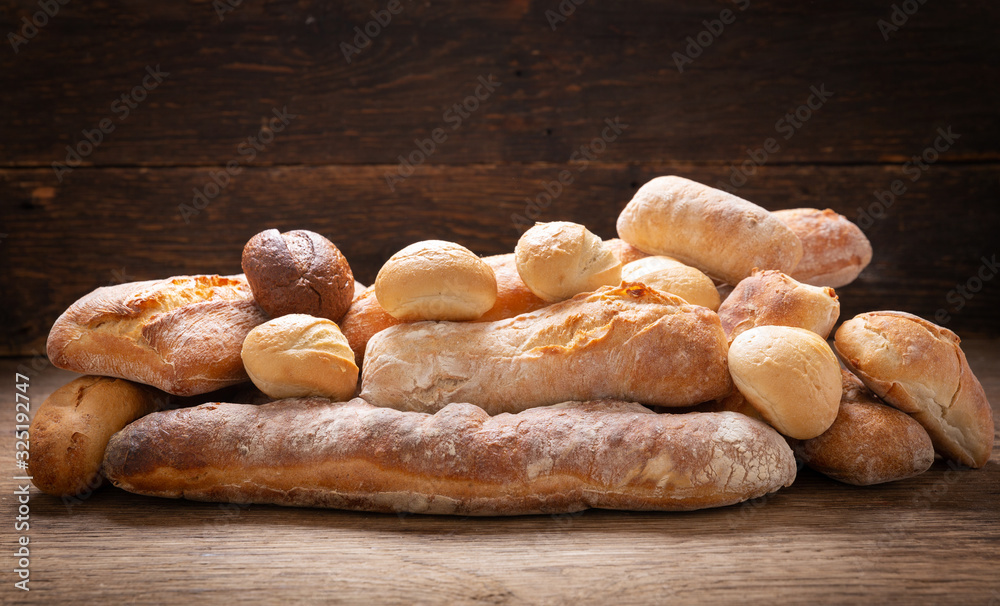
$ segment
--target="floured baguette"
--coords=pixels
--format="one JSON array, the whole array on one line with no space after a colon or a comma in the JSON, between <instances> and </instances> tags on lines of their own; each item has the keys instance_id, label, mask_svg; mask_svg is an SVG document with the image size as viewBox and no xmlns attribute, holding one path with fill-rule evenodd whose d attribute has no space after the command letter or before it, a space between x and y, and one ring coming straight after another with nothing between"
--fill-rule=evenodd
<instances>
[{"instance_id":1,"label":"floured baguette","mask_svg":"<svg viewBox=\"0 0 1000 606\"><path fill-rule=\"evenodd\" d=\"M488 323L423 322L392 327L376 335L369 342L365 356L360 397L376 405L431 413L452 402L468 402L484 408L491 415L569 401L614 398L661 406L689 406L726 395L732 386L727 366L727 341L717 314L701 306L689 305L680 298L633 282L614 287L607 287L507 320Z\"/></svg>"},{"instance_id":2,"label":"floured baguette","mask_svg":"<svg viewBox=\"0 0 1000 606\"><path fill-rule=\"evenodd\" d=\"M686 510L727 505L764 495L791 484L797 471L791 450L772 428L738 413L657 414L637 404L615 401L568 403L491 417L474 405L452 404L433 415L374 407L359 399L337 404L318 398L280 400L260 407L221 403L152 414L130 425L111 439L104 462L104 474L119 488L146 495L197 500L434 514L507 515L572 512L589 508L636 510Z\"/></svg>"}]
</instances>

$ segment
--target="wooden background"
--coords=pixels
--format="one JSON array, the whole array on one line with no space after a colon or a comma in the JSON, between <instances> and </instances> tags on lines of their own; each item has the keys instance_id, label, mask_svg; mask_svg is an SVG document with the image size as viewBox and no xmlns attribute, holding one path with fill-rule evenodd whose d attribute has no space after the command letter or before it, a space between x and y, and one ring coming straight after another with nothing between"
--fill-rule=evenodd
<instances>
[{"instance_id":1,"label":"wooden background","mask_svg":"<svg viewBox=\"0 0 1000 606\"><path fill-rule=\"evenodd\" d=\"M420 238L452 239L486 255L512 250L519 233L511 218L567 168L575 179L537 218L581 221L603 237L614 237L614 219L638 186L656 175L675 173L713 184L771 137L781 146L737 193L768 208L830 207L854 219L871 212L880 217L867 228L876 259L859 281L840 291L845 317L874 308L901 308L942 322L962 335L1000 335L998 280L968 283L978 274L991 278L1000 218L1000 6L992 2L898 2L913 13L886 40L877 22L892 19L893 3L852 0L827 5L813 2L656 0L562 2L565 20L549 26L558 0L455 3L402 0L400 12L348 64L341 50L386 2L243 1L220 17L216 7L225 2L69 2L24 44L0 48L0 87L4 112L0 142L0 355L31 355L42 350L48 329L65 306L99 285L185 273L238 273L241 246L265 227L313 229L337 242L365 283L392 252ZM242 170L189 222L178 211L230 161L242 161ZM448 137L392 192L384 177L438 127ZM736 16L680 73L673 58L727 8ZM249 161L239 147L283 107L296 117ZM808 100L812 86L833 93L787 141L775 124ZM51 167L103 122L114 129L60 180ZM911 182L902 164L934 143L939 128L961 135ZM448 109L474 92L480 76L501 83L457 127ZM607 118L629 125L590 162L574 161L573 152L600 136ZM35 0L0 3L2 32L22 32L23 19L41 10ZM120 97L142 84L148 67L168 73L125 117ZM900 178L908 189L886 210L874 197ZM967 300L951 291L965 284L982 289Z\"/></svg>"}]
</instances>

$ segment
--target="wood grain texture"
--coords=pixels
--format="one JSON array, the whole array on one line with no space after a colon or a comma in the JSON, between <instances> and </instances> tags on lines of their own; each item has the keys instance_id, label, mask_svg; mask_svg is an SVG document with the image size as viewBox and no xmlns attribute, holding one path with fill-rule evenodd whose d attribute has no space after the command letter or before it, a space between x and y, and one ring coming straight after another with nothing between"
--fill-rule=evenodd
<instances>
[{"instance_id":1,"label":"wood grain texture","mask_svg":"<svg viewBox=\"0 0 1000 606\"><path fill-rule=\"evenodd\" d=\"M31 594L12 589L12 573L7 574L0 595L4 604L221 602L235 596L256 603L372 603L545 604L782 602L960 603L987 604L1000 598L995 562L1000 555L1000 451L979 471L953 471L941 463L912 480L865 488L843 485L804 469L793 486L764 499L732 507L678 514L590 511L577 515L510 518L403 516L260 506L243 507L148 498L107 488L78 503L66 503L32 489L30 497ZM1000 398L1000 340L974 339L963 344L970 361L998 413ZM50 368L31 371L30 395L35 407L53 390L76 375ZM17 506L10 473L0 477L0 517L12 521ZM13 459L12 413L0 417L0 452ZM0 374L9 378L25 360L0 360ZM9 379L2 398L8 411L13 409L13 386ZM0 558L7 571L16 567L10 548ZM20 534L4 529L4 545Z\"/></svg>"},{"instance_id":2,"label":"wood grain texture","mask_svg":"<svg viewBox=\"0 0 1000 606\"><path fill-rule=\"evenodd\" d=\"M615 218L639 185L660 174L677 174L709 183L726 176L722 167L657 162L649 165L579 164L450 167L425 166L390 192L382 179L386 167L276 167L245 170L187 224L177 206L192 203L192 190L209 182L208 168L90 169L59 185L48 170L0 170L0 198L12 202L0 208L0 224L9 235L0 245L0 278L13 305L0 308L0 356L42 352L45 338L56 317L76 299L100 285L197 273L239 273L242 247L252 235L265 228L316 230L332 240L344 253L359 280L370 285L381 265L392 253L415 241L432 238L458 241L481 255L512 252L520 231L510 216L525 213L528 199L536 199L564 168L573 172L576 180L536 217L540 220L579 221L604 238L615 236ZM948 293L975 276L997 252L996 229L1000 222L1000 182L992 166L949 167L935 166L868 227L875 260L856 282L839 290L843 318L874 309L898 309L933 319L938 310L945 309L947 326L960 334L1000 334L999 280L986 281L958 310ZM764 166L738 193L770 209L804 206L831 207L853 219L877 201L873 194L900 176L899 166ZM957 208L979 209L965 217Z\"/></svg>"}]
</instances>

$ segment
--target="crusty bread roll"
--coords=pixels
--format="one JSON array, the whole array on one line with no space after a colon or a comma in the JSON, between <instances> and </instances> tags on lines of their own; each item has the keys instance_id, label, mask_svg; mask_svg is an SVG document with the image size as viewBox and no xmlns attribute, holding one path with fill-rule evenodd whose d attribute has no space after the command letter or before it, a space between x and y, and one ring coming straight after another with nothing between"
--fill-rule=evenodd
<instances>
[{"instance_id":1,"label":"crusty bread roll","mask_svg":"<svg viewBox=\"0 0 1000 606\"><path fill-rule=\"evenodd\" d=\"M677 176L657 177L641 187L619 216L617 226L619 237L646 253L673 257L727 283L735 284L750 275L753 269L777 269L790 274L802 257L802 246L797 236L784 224L763 208L729 193Z\"/></svg>"},{"instance_id":2,"label":"crusty bread roll","mask_svg":"<svg viewBox=\"0 0 1000 606\"><path fill-rule=\"evenodd\" d=\"M121 379L93 376L82 376L55 390L36 411L29 428L30 444L29 472L33 484L43 492L56 496L70 496L96 489L102 482L100 471L106 446L112 435L136 419L155 411L166 403L166 395L150 388Z\"/></svg>"},{"instance_id":3,"label":"crusty bread roll","mask_svg":"<svg viewBox=\"0 0 1000 606\"><path fill-rule=\"evenodd\" d=\"M381 268L376 278L374 289L380 306L394 318L407 321L436 320L464 321L477 319L493 306L497 297L497 285L493 270L470 250L456 243L437 240L428 240L411 244L393 255Z\"/></svg>"},{"instance_id":4,"label":"crusty bread roll","mask_svg":"<svg viewBox=\"0 0 1000 606\"><path fill-rule=\"evenodd\" d=\"M808 439L820 435L831 426L836 417L842 394L842 382L839 363L826 341L815 333L801 328L781 326L759 326L743 332L730 345L728 356L729 368L737 388L771 425L784 435L799 439Z\"/></svg>"},{"instance_id":5,"label":"crusty bread roll","mask_svg":"<svg viewBox=\"0 0 1000 606\"><path fill-rule=\"evenodd\" d=\"M497 287L497 298L492 308L475 321L494 321L509 318L547 306L549 303L539 298L527 288L518 274L513 253L490 256L481 258L494 270ZM370 288L356 299L340 323L340 327L355 354L355 359L360 368L363 364L364 354L369 338L386 328L405 322L394 318L381 308L375 296L374 289Z\"/></svg>"},{"instance_id":6,"label":"crusty bread roll","mask_svg":"<svg viewBox=\"0 0 1000 606\"><path fill-rule=\"evenodd\" d=\"M148 384L175 395L195 395L249 380L239 356L243 341L251 329L268 319L257 305L244 276L195 275L117 285L99 288L74 303L57 319L48 337L47 352L50 361L57 367L81 373L117 377Z\"/></svg>"},{"instance_id":7,"label":"crusty bread roll","mask_svg":"<svg viewBox=\"0 0 1000 606\"><path fill-rule=\"evenodd\" d=\"M525 284L536 295L549 303L564 300L583 292L592 292L602 286L618 285L621 281L621 263L612 252L604 247L601 239L581 225L569 222L536 223L537 224L524 232L517 243L515 250L515 259L518 272Z\"/></svg>"},{"instance_id":8,"label":"crusty bread roll","mask_svg":"<svg viewBox=\"0 0 1000 606\"><path fill-rule=\"evenodd\" d=\"M338 322L350 306L355 293L355 281L349 264L336 246L324 236L308 230L297 230L281 233L274 228L257 233L245 245L242 255L242 267L257 302L272 318L288 314L306 314Z\"/></svg>"},{"instance_id":9,"label":"crusty bread roll","mask_svg":"<svg viewBox=\"0 0 1000 606\"><path fill-rule=\"evenodd\" d=\"M626 281L639 281L649 286L680 297L692 305L700 305L717 311L721 302L719 293L710 277L698 270L666 256L650 256L626 264L622 269L622 279Z\"/></svg>"},{"instance_id":10,"label":"crusty bread roll","mask_svg":"<svg viewBox=\"0 0 1000 606\"><path fill-rule=\"evenodd\" d=\"M618 238L604 239L604 247L610 251L616 256L623 265L651 256L636 248L630 244Z\"/></svg>"},{"instance_id":11,"label":"crusty bread roll","mask_svg":"<svg viewBox=\"0 0 1000 606\"><path fill-rule=\"evenodd\" d=\"M756 326L775 325L799 327L815 332L826 340L829 336L839 316L841 306L834 290L828 287L819 287L803 284L776 270L757 271L739 283L718 310L719 315L730 342L743 332Z\"/></svg>"},{"instance_id":12,"label":"crusty bread roll","mask_svg":"<svg viewBox=\"0 0 1000 606\"><path fill-rule=\"evenodd\" d=\"M472 402L493 415L566 401L611 397L660 406L686 406L722 396L730 390L731 382L726 367L726 341L717 314L703 307L690 305L679 298L636 283L624 283L618 287L605 287L515 318L489 323L419 323L395 326L376 335L369 341L362 371L362 398L374 404L406 410L433 412L452 402Z\"/></svg>"},{"instance_id":13,"label":"crusty bread roll","mask_svg":"<svg viewBox=\"0 0 1000 606\"><path fill-rule=\"evenodd\" d=\"M843 393L836 419L829 429L818 437L801 441L790 438L789 442L797 456L813 469L841 482L864 486L906 479L920 474L929 469L934 460L934 449L928 434L917 421L901 411L885 405L850 372L842 370Z\"/></svg>"},{"instance_id":14,"label":"crusty bread roll","mask_svg":"<svg viewBox=\"0 0 1000 606\"><path fill-rule=\"evenodd\" d=\"M694 407L691 411L704 412L736 412L763 422L767 423L767 421L755 407L735 388L731 393L722 398L700 404Z\"/></svg>"},{"instance_id":15,"label":"crusty bread roll","mask_svg":"<svg viewBox=\"0 0 1000 606\"><path fill-rule=\"evenodd\" d=\"M776 211L772 214L784 223L799 237L803 247L803 256L791 273L792 277L804 283L819 286L840 287L852 283L873 258L871 244L861 229L845 217L829 209L800 208Z\"/></svg>"},{"instance_id":16,"label":"crusty bread roll","mask_svg":"<svg viewBox=\"0 0 1000 606\"><path fill-rule=\"evenodd\" d=\"M348 399L355 394L359 370L354 361L354 355L346 339L335 323L327 319L301 314L288 314L264 323L250 331L244 342L241 354L246 370L254 384L267 395L276 399L293 397L320 396L339 401Z\"/></svg>"},{"instance_id":17,"label":"crusty bread roll","mask_svg":"<svg viewBox=\"0 0 1000 606\"><path fill-rule=\"evenodd\" d=\"M836 333L835 346L842 360L872 391L887 403L913 416L928 432L936 450L946 457L969 467L980 467L986 463L992 450L994 435L992 411L981 384L973 373L960 346L960 339L951 331L911 314L895 311L878 311L861 314L843 323Z\"/></svg>"},{"instance_id":18,"label":"crusty bread roll","mask_svg":"<svg viewBox=\"0 0 1000 606\"><path fill-rule=\"evenodd\" d=\"M259 406L212 404L151 415L116 434L108 447L103 471L116 486L139 494L196 500L340 508L370 511L473 515L508 515L573 512L589 508L640 510L687 510L727 505L764 495L792 483L797 469L791 451L780 436L764 424L734 413L659 415L637 404L612 401L574 402L492 417L470 404L451 404L434 415L377 408L359 399L337 404L321 399L292 399Z\"/></svg>"}]
</instances>

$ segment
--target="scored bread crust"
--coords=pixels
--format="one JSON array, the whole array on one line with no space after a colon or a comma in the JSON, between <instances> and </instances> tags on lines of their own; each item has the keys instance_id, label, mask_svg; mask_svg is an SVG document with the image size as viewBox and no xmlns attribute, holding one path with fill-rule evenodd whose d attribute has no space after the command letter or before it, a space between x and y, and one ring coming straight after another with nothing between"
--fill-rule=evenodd
<instances>
[{"instance_id":1,"label":"scored bread crust","mask_svg":"<svg viewBox=\"0 0 1000 606\"><path fill-rule=\"evenodd\" d=\"M243 340L251 329L268 319L257 305L244 276L198 275L129 283L99 288L76 301L57 319L48 337L47 352L50 361L57 367L81 373L122 378L154 386L171 394L183 396L204 393L248 380L240 355Z\"/></svg>"},{"instance_id":2,"label":"scored bread crust","mask_svg":"<svg viewBox=\"0 0 1000 606\"><path fill-rule=\"evenodd\" d=\"M728 505L764 495L792 483L797 469L790 449L779 435L763 423L735 413L657 414L637 404L617 401L574 402L492 417L473 404L451 404L434 415L374 407L359 399L337 404L321 398L287 399L260 406L218 403L148 415L115 435L107 448L103 472L117 487L145 495L211 501L339 508L369 511L473 515L508 515L573 512L592 507L631 510L687 510Z\"/></svg>"},{"instance_id":3,"label":"scored bread crust","mask_svg":"<svg viewBox=\"0 0 1000 606\"><path fill-rule=\"evenodd\" d=\"M706 308L687 304L681 298L635 283L624 283L615 287L604 287L533 312L491 323L446 323L423 322L392 327L372 337L367 346L360 397L376 405L431 413L452 402L468 402L483 407L490 415L573 400L615 398L662 406L689 406L727 394L732 384L727 366L727 342L717 314Z\"/></svg>"},{"instance_id":4,"label":"scored bread crust","mask_svg":"<svg viewBox=\"0 0 1000 606\"><path fill-rule=\"evenodd\" d=\"M972 371L955 333L912 314L895 311L875 311L861 314L843 323L835 334L835 348L847 367L862 380L864 384L887 403L911 415L925 428L938 452L948 458L970 467L980 467L988 461L995 440L992 410L982 386Z\"/></svg>"}]
</instances>

